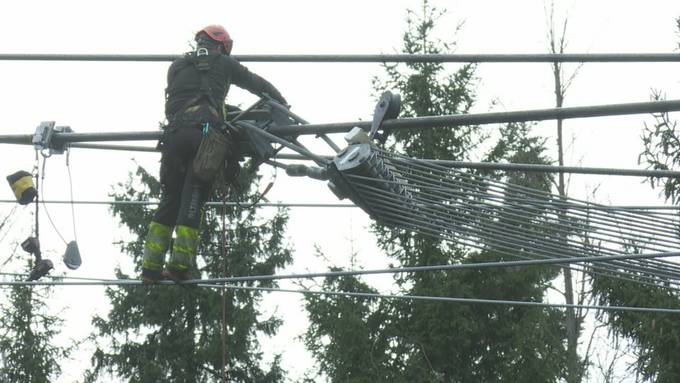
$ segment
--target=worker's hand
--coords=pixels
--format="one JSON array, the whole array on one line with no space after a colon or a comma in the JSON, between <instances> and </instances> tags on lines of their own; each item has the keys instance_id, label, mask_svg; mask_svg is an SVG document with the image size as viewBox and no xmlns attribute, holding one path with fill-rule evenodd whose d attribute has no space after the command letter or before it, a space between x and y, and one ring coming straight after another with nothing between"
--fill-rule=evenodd
<instances>
[{"instance_id":1,"label":"worker's hand","mask_svg":"<svg viewBox=\"0 0 680 383\"><path fill-rule=\"evenodd\" d=\"M286 100L281 94L271 95L267 93L263 93L262 95L267 98L272 99L277 102L289 109L290 109L290 106Z\"/></svg>"}]
</instances>

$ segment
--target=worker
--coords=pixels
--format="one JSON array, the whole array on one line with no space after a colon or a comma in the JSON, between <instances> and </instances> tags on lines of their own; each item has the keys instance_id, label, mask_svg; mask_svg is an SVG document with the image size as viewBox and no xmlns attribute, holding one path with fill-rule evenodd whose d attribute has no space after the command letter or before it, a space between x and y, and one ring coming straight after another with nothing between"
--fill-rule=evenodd
<instances>
[{"instance_id":1,"label":"worker","mask_svg":"<svg viewBox=\"0 0 680 383\"><path fill-rule=\"evenodd\" d=\"M209 25L195 34L196 49L173 62L168 70L167 81L165 111L167 122L161 142L162 155L160 169L161 195L160 203L149 225L145 243L142 264L142 281L150 284L168 278L177 281L190 279L190 269L195 262L200 238L200 227L203 206L210 196L215 172L203 172L197 163L218 168L224 164L226 143L233 143L225 123L225 100L231 83L259 96L267 95L282 104L288 104L280 93L270 82L251 72L230 55L233 42L226 30L221 25ZM164 263L174 229L175 237L168 263Z\"/></svg>"}]
</instances>

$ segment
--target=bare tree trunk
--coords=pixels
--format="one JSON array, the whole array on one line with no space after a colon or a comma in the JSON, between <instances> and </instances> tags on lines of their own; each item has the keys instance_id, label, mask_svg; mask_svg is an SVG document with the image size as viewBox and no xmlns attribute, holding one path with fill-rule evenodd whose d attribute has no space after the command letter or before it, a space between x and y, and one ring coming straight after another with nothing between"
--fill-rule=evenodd
<instances>
[{"instance_id":1,"label":"bare tree trunk","mask_svg":"<svg viewBox=\"0 0 680 383\"><path fill-rule=\"evenodd\" d=\"M567 307L565 315L565 325L567 332L567 364L566 383L578 383L582 381L584 365L580 363L578 352L578 344L580 336L580 325L581 319L573 307ZM554 18L554 4L551 3L549 26L548 34L551 53L564 53L566 25L566 18L563 26L562 33L558 41L555 33ZM556 107L562 107L566 90L573 77L568 80L566 86L562 81L561 63L553 62L554 88ZM575 304L574 295L573 276L569 267L563 267L565 304L571 305ZM557 126L558 166L564 166L563 120L557 119ZM566 200L567 194L564 173L560 172L558 176L558 192L561 200ZM567 246L566 236L560 235L559 240L562 246ZM558 214L560 220L565 219L565 212L559 209Z\"/></svg>"},{"instance_id":2,"label":"bare tree trunk","mask_svg":"<svg viewBox=\"0 0 680 383\"><path fill-rule=\"evenodd\" d=\"M567 383L577 383L581 381L581 364L579 363L578 348L578 342L580 333L578 320L574 308L568 307L566 311L567 349ZM568 267L563 267L565 304L574 305L574 290L571 269ZM558 64L554 64L553 71L555 81L556 107L563 107L563 90L560 77L561 71ZM564 167L563 121L558 118L557 125L558 165ZM558 182L558 192L561 199L566 200L567 193L565 184L564 173L560 172ZM567 247L566 238L560 234L560 242L563 246ZM565 212L560 210L560 220L565 219Z\"/></svg>"}]
</instances>

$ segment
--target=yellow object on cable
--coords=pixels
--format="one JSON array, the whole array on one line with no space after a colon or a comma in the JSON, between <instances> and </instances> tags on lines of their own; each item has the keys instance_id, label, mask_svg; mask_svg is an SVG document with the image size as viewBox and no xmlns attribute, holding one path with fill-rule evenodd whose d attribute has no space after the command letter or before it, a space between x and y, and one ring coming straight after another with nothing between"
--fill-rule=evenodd
<instances>
[{"instance_id":1,"label":"yellow object on cable","mask_svg":"<svg viewBox=\"0 0 680 383\"><path fill-rule=\"evenodd\" d=\"M36 197L38 193L33 182L33 178L31 174L25 171L18 171L6 177L18 202L23 205L31 203Z\"/></svg>"}]
</instances>

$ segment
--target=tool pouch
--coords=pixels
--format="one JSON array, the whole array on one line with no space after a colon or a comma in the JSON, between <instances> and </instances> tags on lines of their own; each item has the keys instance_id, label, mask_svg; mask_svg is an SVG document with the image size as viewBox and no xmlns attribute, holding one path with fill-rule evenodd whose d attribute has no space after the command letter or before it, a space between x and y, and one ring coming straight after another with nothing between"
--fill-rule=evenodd
<instances>
[{"instance_id":1,"label":"tool pouch","mask_svg":"<svg viewBox=\"0 0 680 383\"><path fill-rule=\"evenodd\" d=\"M223 167L229 151L230 139L228 135L217 129L209 127L203 129L203 136L197 153L193 161L193 171L195 176L204 183L212 183L218 173Z\"/></svg>"}]
</instances>

